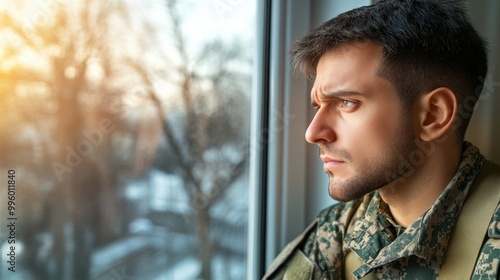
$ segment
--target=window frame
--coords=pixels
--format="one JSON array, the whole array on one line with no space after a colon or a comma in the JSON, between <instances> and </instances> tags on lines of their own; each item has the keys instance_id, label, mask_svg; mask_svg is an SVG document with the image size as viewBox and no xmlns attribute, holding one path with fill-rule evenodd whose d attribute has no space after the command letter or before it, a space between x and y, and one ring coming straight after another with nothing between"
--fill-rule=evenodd
<instances>
[{"instance_id":1,"label":"window frame","mask_svg":"<svg viewBox=\"0 0 500 280\"><path fill-rule=\"evenodd\" d=\"M249 189L250 193L248 249L248 258L247 279L259 279L285 244L305 228L305 193L306 171L304 167L306 152L306 146L303 136L307 124L308 86L305 80L293 74L288 55L288 51L294 39L309 30L310 1L294 1L281 0L279 1L259 1L257 12L258 17L258 43L256 69L258 73L252 100L252 123L250 151L251 160Z\"/></svg>"}]
</instances>

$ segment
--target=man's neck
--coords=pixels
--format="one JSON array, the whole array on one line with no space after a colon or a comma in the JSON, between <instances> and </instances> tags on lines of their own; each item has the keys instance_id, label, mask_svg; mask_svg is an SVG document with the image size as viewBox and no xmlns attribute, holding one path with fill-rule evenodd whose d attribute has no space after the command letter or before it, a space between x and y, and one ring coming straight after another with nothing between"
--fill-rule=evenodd
<instances>
[{"instance_id":1,"label":"man's neck","mask_svg":"<svg viewBox=\"0 0 500 280\"><path fill-rule=\"evenodd\" d=\"M454 176L460 163L460 154L450 149L447 150L438 150L426 159L425 163L415 169L410 175L380 189L379 190L381 197L388 205L395 222L407 229L417 219L432 206Z\"/></svg>"}]
</instances>

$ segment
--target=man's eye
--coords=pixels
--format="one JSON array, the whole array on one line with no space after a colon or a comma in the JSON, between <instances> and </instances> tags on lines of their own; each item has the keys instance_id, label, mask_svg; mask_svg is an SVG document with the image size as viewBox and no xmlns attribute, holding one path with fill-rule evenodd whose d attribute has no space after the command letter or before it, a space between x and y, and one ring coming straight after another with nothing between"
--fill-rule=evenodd
<instances>
[{"instance_id":1,"label":"man's eye","mask_svg":"<svg viewBox=\"0 0 500 280\"><path fill-rule=\"evenodd\" d=\"M356 104L357 103L347 100L342 100L342 107L345 108L350 108L355 106Z\"/></svg>"}]
</instances>

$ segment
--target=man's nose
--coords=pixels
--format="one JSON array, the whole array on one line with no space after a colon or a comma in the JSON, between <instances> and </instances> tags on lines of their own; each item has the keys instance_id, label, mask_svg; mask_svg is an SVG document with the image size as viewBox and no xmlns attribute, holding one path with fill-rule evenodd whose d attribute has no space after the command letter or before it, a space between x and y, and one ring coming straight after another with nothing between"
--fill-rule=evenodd
<instances>
[{"instance_id":1,"label":"man's nose","mask_svg":"<svg viewBox=\"0 0 500 280\"><path fill-rule=\"evenodd\" d=\"M314 144L318 144L323 142L328 143L335 141L336 137L333 127L333 123L334 121L333 117L328 112L327 108L318 110L313 119L307 129L305 134L305 138L309 143Z\"/></svg>"}]
</instances>

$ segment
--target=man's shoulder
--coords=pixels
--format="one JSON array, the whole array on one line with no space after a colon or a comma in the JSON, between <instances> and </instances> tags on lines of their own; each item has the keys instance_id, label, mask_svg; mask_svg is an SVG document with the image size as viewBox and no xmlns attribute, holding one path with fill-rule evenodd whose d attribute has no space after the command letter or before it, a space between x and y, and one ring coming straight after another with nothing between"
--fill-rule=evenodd
<instances>
[{"instance_id":1,"label":"man's shoulder","mask_svg":"<svg viewBox=\"0 0 500 280\"><path fill-rule=\"evenodd\" d=\"M317 225L318 220L316 218L306 229L303 233L287 244L274 260L271 264L269 268L266 273L262 279L264 280L271 279L282 279L285 272L284 266L286 266L288 262L293 262L294 258L297 252L297 249L308 239L310 234L314 231ZM298 265L308 267L312 264L299 252L300 258L298 258L298 262L305 265Z\"/></svg>"},{"instance_id":2,"label":"man's shoulder","mask_svg":"<svg viewBox=\"0 0 500 280\"><path fill-rule=\"evenodd\" d=\"M326 247L317 245L316 243L328 242L330 248L337 247L332 244L337 242L341 243L345 229L363 201L371 199L371 195L367 195L365 198L344 203L344 202L336 203L324 209L317 215L315 219L304 231L304 232L288 244L275 259L271 265L266 275L263 279L281 279L283 273L289 273L286 266L310 267L311 269L317 265L311 261L308 256L311 251L318 250L319 247ZM303 265L295 265L300 262Z\"/></svg>"}]
</instances>

